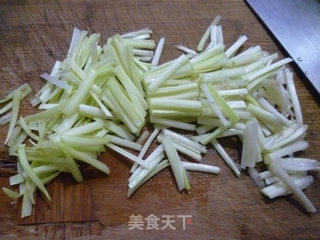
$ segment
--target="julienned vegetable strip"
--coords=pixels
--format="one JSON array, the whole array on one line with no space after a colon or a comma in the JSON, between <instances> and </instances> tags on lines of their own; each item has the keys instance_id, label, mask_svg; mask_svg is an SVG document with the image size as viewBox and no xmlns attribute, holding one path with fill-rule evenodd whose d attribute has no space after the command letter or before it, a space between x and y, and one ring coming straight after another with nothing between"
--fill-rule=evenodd
<instances>
[{"instance_id":1,"label":"julienned vegetable strip","mask_svg":"<svg viewBox=\"0 0 320 240\"><path fill-rule=\"evenodd\" d=\"M152 91L156 90L159 86L167 81L171 77L175 74L175 72L187 62L190 57L190 56L182 54L179 58L178 58L158 77L151 83L149 87L148 87L150 91Z\"/></svg>"},{"instance_id":2,"label":"julienned vegetable strip","mask_svg":"<svg viewBox=\"0 0 320 240\"><path fill-rule=\"evenodd\" d=\"M207 40L208 40L210 33L210 27L218 24L221 19L221 17L219 14L213 21L207 29L201 39L198 45L197 49L198 51L202 51Z\"/></svg>"},{"instance_id":3,"label":"julienned vegetable strip","mask_svg":"<svg viewBox=\"0 0 320 240\"><path fill-rule=\"evenodd\" d=\"M310 201L300 189L294 182L286 172L287 171L285 171L279 167L274 163L275 164L271 164L271 171L281 179L281 180L293 193L304 206L308 212L316 212L316 209Z\"/></svg>"},{"instance_id":4,"label":"julienned vegetable strip","mask_svg":"<svg viewBox=\"0 0 320 240\"><path fill-rule=\"evenodd\" d=\"M153 67L157 66L162 52L165 41L165 38L160 38L160 40L159 41L153 57L151 63L152 67Z\"/></svg>"},{"instance_id":5,"label":"julienned vegetable strip","mask_svg":"<svg viewBox=\"0 0 320 240\"><path fill-rule=\"evenodd\" d=\"M32 105L45 110L36 114L19 118L19 106L22 99L32 90L26 83L12 92L0 102L6 104L0 108L0 124L10 123L6 143L9 147L9 155L18 157L18 173L10 178L10 185L19 187L19 193L3 187L6 194L13 199L23 197L21 217L30 216L35 199L34 194L38 188L49 198L44 185L54 179L62 172L70 173L77 182L83 181L81 161L109 174L111 170L97 158L109 147L134 162L128 184L128 198L132 195L143 183L168 166L172 168L179 191L191 189L186 171L199 171L219 174L220 168L210 165L181 161L178 152L200 162L207 150L203 144L212 144L221 157L237 176L246 170L264 195L270 198L286 195L292 192L305 207L307 211L314 212L315 208L301 190L307 188L313 181L313 177L308 175L308 171L320 171L320 164L316 160L296 157L297 152L305 150L309 145L304 139L308 127L303 122L301 110L293 80L293 73L284 66L291 61L289 58L274 62L278 57L277 53L270 55L257 45L238 52L248 39L242 35L232 46L224 46L222 27L217 25L221 18L217 16L207 29L198 46L199 53L181 45L176 47L187 54L158 66L165 38L161 38L154 54L155 42L149 38L152 31L148 28L110 37L103 46L99 44L100 34L90 34L75 27L66 60L56 61L50 74L40 75L48 81L32 100ZM231 136L239 138L242 143L241 166L230 157L216 139ZM166 128L176 128L200 134L187 137ZM151 135L146 131L140 133L148 121L156 127ZM147 151L156 138L160 145L146 158ZM261 161L269 170L259 173L256 167ZM132 152L123 148L130 148Z\"/></svg>"},{"instance_id":6,"label":"julienned vegetable strip","mask_svg":"<svg viewBox=\"0 0 320 240\"><path fill-rule=\"evenodd\" d=\"M147 140L145 144L143 146L138 156L139 159L142 159L146 153L149 148L151 144L154 140L158 134L159 132L159 130L157 129L155 129ZM138 165L139 164L135 163L130 170L131 174L137 167Z\"/></svg>"},{"instance_id":7,"label":"julienned vegetable strip","mask_svg":"<svg viewBox=\"0 0 320 240\"><path fill-rule=\"evenodd\" d=\"M185 170L182 164L177 152L173 146L172 142L168 136L164 136L163 139L162 144L167 155L169 160L170 165L173 171L175 178L177 182L179 191L182 191L185 187L186 189L190 188L186 176Z\"/></svg>"},{"instance_id":8,"label":"julienned vegetable strip","mask_svg":"<svg viewBox=\"0 0 320 240\"><path fill-rule=\"evenodd\" d=\"M41 190L48 199L49 200L51 200L51 198L48 193L43 184L39 178L33 171L31 167L28 162L25 151L25 145L20 145L18 149L18 152L19 162L21 165L23 169L30 178L35 185Z\"/></svg>"},{"instance_id":9,"label":"julienned vegetable strip","mask_svg":"<svg viewBox=\"0 0 320 240\"><path fill-rule=\"evenodd\" d=\"M183 167L187 170L192 171L197 171L211 173L216 174L220 172L220 168L215 166L211 166L209 165L196 163L186 162L182 162Z\"/></svg>"}]
</instances>

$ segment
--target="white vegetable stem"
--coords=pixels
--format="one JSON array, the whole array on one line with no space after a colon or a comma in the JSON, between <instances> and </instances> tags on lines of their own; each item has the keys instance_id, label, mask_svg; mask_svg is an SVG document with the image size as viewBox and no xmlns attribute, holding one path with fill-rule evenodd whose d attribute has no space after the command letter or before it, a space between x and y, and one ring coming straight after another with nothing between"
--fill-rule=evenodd
<instances>
[{"instance_id":1,"label":"white vegetable stem","mask_svg":"<svg viewBox=\"0 0 320 240\"><path fill-rule=\"evenodd\" d=\"M155 67L158 65L159 59L160 59L163 48L165 42L165 38L163 36L159 41L153 57L151 63L152 66Z\"/></svg>"},{"instance_id":2,"label":"white vegetable stem","mask_svg":"<svg viewBox=\"0 0 320 240\"><path fill-rule=\"evenodd\" d=\"M108 146L108 147L122 155L134 163L136 163L146 168L149 168L149 165L148 165L143 161L134 155L119 147L113 144L110 143L106 145Z\"/></svg>"},{"instance_id":3,"label":"white vegetable stem","mask_svg":"<svg viewBox=\"0 0 320 240\"><path fill-rule=\"evenodd\" d=\"M248 38L245 36L240 36L238 40L225 52L226 56L229 57L233 56L244 43Z\"/></svg>"},{"instance_id":4,"label":"white vegetable stem","mask_svg":"<svg viewBox=\"0 0 320 240\"><path fill-rule=\"evenodd\" d=\"M215 140L215 139L211 141L213 145L216 150L220 155L229 167L233 170L236 175L237 176L239 177L241 173L240 172L235 163L229 156L225 151L221 145Z\"/></svg>"},{"instance_id":5,"label":"white vegetable stem","mask_svg":"<svg viewBox=\"0 0 320 240\"><path fill-rule=\"evenodd\" d=\"M185 179L186 181L186 174L180 159L177 152L173 146L173 144L169 137L165 135L163 138L162 144L170 163L170 165L173 171L178 187L179 191L182 191L185 187L186 189L190 188L186 185Z\"/></svg>"},{"instance_id":6,"label":"white vegetable stem","mask_svg":"<svg viewBox=\"0 0 320 240\"><path fill-rule=\"evenodd\" d=\"M293 79L293 74L289 69L285 69L285 74L287 86L290 98L292 102L293 107L295 116L296 119L299 124L303 124L303 119L300 105L296 91L296 90Z\"/></svg>"},{"instance_id":7,"label":"white vegetable stem","mask_svg":"<svg viewBox=\"0 0 320 240\"><path fill-rule=\"evenodd\" d=\"M139 137L136 142L139 144L141 144L147 139L150 134L151 133L147 130L143 131L143 132Z\"/></svg>"},{"instance_id":8,"label":"white vegetable stem","mask_svg":"<svg viewBox=\"0 0 320 240\"><path fill-rule=\"evenodd\" d=\"M190 171L194 171L210 173L217 174L220 172L220 168L219 167L203 164L187 162L185 162L183 160L182 164L185 169Z\"/></svg>"},{"instance_id":9,"label":"white vegetable stem","mask_svg":"<svg viewBox=\"0 0 320 240\"><path fill-rule=\"evenodd\" d=\"M164 129L163 131L164 135L169 136L173 141L179 143L177 144L182 144L190 147L193 148L202 153L206 153L207 152L206 147L186 137L174 132L167 129Z\"/></svg>"},{"instance_id":10,"label":"white vegetable stem","mask_svg":"<svg viewBox=\"0 0 320 240\"><path fill-rule=\"evenodd\" d=\"M187 54L192 54L194 57L197 53L197 52L185 46L181 45L177 45L177 49L178 49L186 53Z\"/></svg>"},{"instance_id":11,"label":"white vegetable stem","mask_svg":"<svg viewBox=\"0 0 320 240\"><path fill-rule=\"evenodd\" d=\"M178 58L164 71L157 77L156 77L153 81L149 86L149 90L152 91L156 90L160 85L166 82L169 78L173 76L175 72L183 66L188 60L191 56L189 55L185 55L183 54Z\"/></svg>"},{"instance_id":12,"label":"white vegetable stem","mask_svg":"<svg viewBox=\"0 0 320 240\"><path fill-rule=\"evenodd\" d=\"M204 46L210 35L210 30L211 26L216 25L218 24L221 19L221 17L222 16L218 15L216 17L206 30L204 34L199 42L198 47L197 45L197 50L199 51L203 51Z\"/></svg>"},{"instance_id":13,"label":"white vegetable stem","mask_svg":"<svg viewBox=\"0 0 320 240\"><path fill-rule=\"evenodd\" d=\"M200 152L193 148L189 146L187 146L181 143L178 143L174 142L174 139L172 139L174 147L176 150L186 155L199 162L200 161L202 160L202 157ZM158 136L157 140L161 143L162 143L162 137L160 136Z\"/></svg>"},{"instance_id":14,"label":"white vegetable stem","mask_svg":"<svg viewBox=\"0 0 320 240\"><path fill-rule=\"evenodd\" d=\"M271 168L270 168L273 173L280 178L283 183L287 186L298 199L303 205L308 212L316 212L316 209L310 201L306 196L295 183L285 171L280 167L275 164L271 164Z\"/></svg>"},{"instance_id":15,"label":"white vegetable stem","mask_svg":"<svg viewBox=\"0 0 320 240\"><path fill-rule=\"evenodd\" d=\"M158 134L159 132L159 130L157 129L155 129L150 136L146 142L143 146L138 156L139 159L143 159L144 156L148 150L151 144L154 140ZM139 164L135 163L130 170L131 173L134 172L138 165Z\"/></svg>"}]
</instances>

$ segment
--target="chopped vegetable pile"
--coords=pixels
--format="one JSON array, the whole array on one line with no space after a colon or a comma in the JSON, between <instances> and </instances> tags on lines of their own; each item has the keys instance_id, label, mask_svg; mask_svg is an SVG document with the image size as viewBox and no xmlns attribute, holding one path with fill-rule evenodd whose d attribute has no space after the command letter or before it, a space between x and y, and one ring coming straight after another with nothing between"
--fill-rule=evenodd
<instances>
[{"instance_id":1,"label":"chopped vegetable pile","mask_svg":"<svg viewBox=\"0 0 320 240\"><path fill-rule=\"evenodd\" d=\"M3 187L4 192L13 199L23 198L21 218L32 214L32 206L35 202L34 195L37 188L50 200L50 195L44 186L54 179L62 172L70 173L77 182L84 181L80 168L80 162L88 164L107 174L111 173L106 164L98 160L98 156L108 148L119 153L133 163L130 173L127 196L129 197L146 181L168 166L172 169L179 191L190 189L188 171L198 171L215 174L220 173L220 168L200 163L207 150L205 145L211 144L234 173L239 177L242 171L247 171L262 193L271 199L293 193L308 212L316 212L315 208L303 192L313 181L312 175L308 175L309 171L320 171L320 163L315 160L296 157L294 154L307 148L308 144L304 139L308 127L304 124L293 78L293 74L285 65L293 60L289 58L278 60L277 53L270 55L258 46L253 46L243 51L238 51L247 40L247 36L240 36L238 40L227 49L224 44L222 28L219 24L221 17L217 16L207 29L200 41L196 51L182 45L176 47L184 53L177 59L158 65L165 42L165 38L161 38L156 46L154 41L149 39L152 32L149 28L121 35L117 34L108 39L105 45L99 45L100 34L90 34L75 27L67 57L61 63L57 60L50 74L40 74L46 83L31 102L32 106L38 106L42 111L33 115L23 117L19 115L20 102L32 91L29 85L24 84L0 101L4 105L0 110L0 124L10 123L5 143L9 148L9 155L17 157L17 174L10 177L10 186L19 185L18 192ZM240 164L232 160L219 142L219 138L236 135L242 143L242 151ZM169 127L198 133L190 137L185 136L168 129ZM159 142L158 146L149 156L145 156L153 141ZM152 133L142 130L148 122L153 124L155 129ZM189 157L190 162L180 160L180 152ZM262 165L267 170L258 172Z\"/></svg>"}]
</instances>

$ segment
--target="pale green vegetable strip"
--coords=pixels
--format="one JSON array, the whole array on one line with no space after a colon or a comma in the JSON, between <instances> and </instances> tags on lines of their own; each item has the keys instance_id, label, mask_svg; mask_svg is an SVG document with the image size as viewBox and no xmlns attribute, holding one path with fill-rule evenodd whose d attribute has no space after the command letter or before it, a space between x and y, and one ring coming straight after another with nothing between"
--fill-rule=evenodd
<instances>
[{"instance_id":1,"label":"pale green vegetable strip","mask_svg":"<svg viewBox=\"0 0 320 240\"><path fill-rule=\"evenodd\" d=\"M100 100L96 95L95 93L91 92L90 93L97 103L101 109L104 113L107 118L111 118L113 117L109 110L106 107Z\"/></svg>"},{"instance_id":2,"label":"pale green vegetable strip","mask_svg":"<svg viewBox=\"0 0 320 240\"><path fill-rule=\"evenodd\" d=\"M140 183L141 183L146 176L151 172L162 159L164 159L164 154L160 154L149 162L148 163L150 167L149 169L142 169L139 167L132 175L131 182L129 179L129 185L128 183L129 188L133 189L134 188ZM163 146L159 145L161 146L160 148Z\"/></svg>"},{"instance_id":3,"label":"pale green vegetable strip","mask_svg":"<svg viewBox=\"0 0 320 240\"><path fill-rule=\"evenodd\" d=\"M176 86L164 87L159 88L155 91L151 92L149 95L150 97L155 95L163 95L168 96L166 95L176 94L180 92L184 92L188 90L194 90L198 89L198 85L195 83L188 83L190 84L185 84Z\"/></svg>"},{"instance_id":4,"label":"pale green vegetable strip","mask_svg":"<svg viewBox=\"0 0 320 240\"><path fill-rule=\"evenodd\" d=\"M124 90L117 80L115 78L111 78L108 82L108 85L110 89L113 96L124 111L126 114L130 119L137 127L141 125L144 119L140 112L138 112L136 105L131 102L128 97L124 94Z\"/></svg>"},{"instance_id":5,"label":"pale green vegetable strip","mask_svg":"<svg viewBox=\"0 0 320 240\"><path fill-rule=\"evenodd\" d=\"M147 175L143 180L142 182L141 182L133 188L128 188L127 197L130 198L133 193L142 185L151 178L164 169L170 165L168 160L163 160L149 173Z\"/></svg>"},{"instance_id":6,"label":"pale green vegetable strip","mask_svg":"<svg viewBox=\"0 0 320 240\"><path fill-rule=\"evenodd\" d=\"M66 164L70 172L74 178L77 182L82 182L83 180L83 178L78 166L77 165L75 161L72 157L68 156L66 158Z\"/></svg>"},{"instance_id":7,"label":"pale green vegetable strip","mask_svg":"<svg viewBox=\"0 0 320 240\"><path fill-rule=\"evenodd\" d=\"M143 146L138 156L138 158L143 159L143 158L150 146L153 141L156 137L158 135L159 131L158 129L155 129L149 137L146 142ZM130 171L131 173L135 171L135 170L138 166L138 164L136 163L131 167Z\"/></svg>"},{"instance_id":8,"label":"pale green vegetable strip","mask_svg":"<svg viewBox=\"0 0 320 240\"><path fill-rule=\"evenodd\" d=\"M155 42L152 40L141 40L127 39L123 39L125 43L133 47L133 48L140 49L154 49L155 45Z\"/></svg>"},{"instance_id":9,"label":"pale green vegetable strip","mask_svg":"<svg viewBox=\"0 0 320 240\"><path fill-rule=\"evenodd\" d=\"M171 127L186 130L191 131L195 131L196 127L196 125L188 123L185 123L180 121L168 119L157 117L153 117L153 115L150 119L150 122L158 124L168 126L166 127Z\"/></svg>"},{"instance_id":10,"label":"pale green vegetable strip","mask_svg":"<svg viewBox=\"0 0 320 240\"><path fill-rule=\"evenodd\" d=\"M105 96L102 97L103 101L110 107L113 113L114 114L121 119L130 130L133 133L137 133L139 130L132 121L126 114L122 108L113 96L111 92L108 90L105 91Z\"/></svg>"},{"instance_id":11,"label":"pale green vegetable strip","mask_svg":"<svg viewBox=\"0 0 320 240\"><path fill-rule=\"evenodd\" d=\"M137 111L144 116L146 115L145 109L147 108L147 104L144 98L140 93L139 91L126 74L124 70L121 66L117 66L114 70L115 74L122 84L126 90L131 100L131 101L135 103L137 107Z\"/></svg>"},{"instance_id":12,"label":"pale green vegetable strip","mask_svg":"<svg viewBox=\"0 0 320 240\"><path fill-rule=\"evenodd\" d=\"M259 118L263 119L264 120L268 121L268 123L277 124L279 124L279 120L271 113L265 110L250 103L248 106L248 110Z\"/></svg>"},{"instance_id":13,"label":"pale green vegetable strip","mask_svg":"<svg viewBox=\"0 0 320 240\"><path fill-rule=\"evenodd\" d=\"M146 173L145 169L146 170L150 170L152 169L152 165L151 164L154 166L163 159L165 158L163 146L161 145L159 145L145 160L144 162L150 166L150 169L146 169L141 166L138 167L132 174L129 179L129 183L135 180L136 183L141 181L143 176L144 175L139 173L143 171L145 175ZM139 176L137 179L136 176Z\"/></svg>"},{"instance_id":14,"label":"pale green vegetable strip","mask_svg":"<svg viewBox=\"0 0 320 240\"><path fill-rule=\"evenodd\" d=\"M23 197L22 207L21 214L21 218L23 218L31 215L32 211L32 205L30 200L28 196L29 195L24 194Z\"/></svg>"},{"instance_id":15,"label":"pale green vegetable strip","mask_svg":"<svg viewBox=\"0 0 320 240\"><path fill-rule=\"evenodd\" d=\"M262 58L255 62L244 67L245 72L247 73L254 72L252 71L256 70L265 65L269 62L271 61L271 62L277 59L278 58L278 54L276 53L274 54L273 54L269 56Z\"/></svg>"},{"instance_id":16,"label":"pale green vegetable strip","mask_svg":"<svg viewBox=\"0 0 320 240\"><path fill-rule=\"evenodd\" d=\"M124 128L122 128L118 125L111 121L105 120L104 119L103 124L104 126L112 132L116 134L121 137L130 141L133 141L135 137L130 133L129 132L124 130Z\"/></svg>"},{"instance_id":17,"label":"pale green vegetable strip","mask_svg":"<svg viewBox=\"0 0 320 240\"><path fill-rule=\"evenodd\" d=\"M157 109L166 109L171 110L184 111L199 112L201 108L201 102L192 100L175 99L157 98L151 98L150 100L150 104L152 108Z\"/></svg>"},{"instance_id":18,"label":"pale green vegetable strip","mask_svg":"<svg viewBox=\"0 0 320 240\"><path fill-rule=\"evenodd\" d=\"M0 114L2 114L11 109L13 104L12 101L10 102L2 108L0 110Z\"/></svg>"},{"instance_id":19,"label":"pale green vegetable strip","mask_svg":"<svg viewBox=\"0 0 320 240\"><path fill-rule=\"evenodd\" d=\"M7 196L13 199L18 199L21 195L21 194L14 191L5 187L2 187L2 189Z\"/></svg>"},{"instance_id":20,"label":"pale green vegetable strip","mask_svg":"<svg viewBox=\"0 0 320 240\"><path fill-rule=\"evenodd\" d=\"M23 183L25 180L22 174L19 173L14 175L9 178L10 186L12 186L18 184Z\"/></svg>"},{"instance_id":21,"label":"pale green vegetable strip","mask_svg":"<svg viewBox=\"0 0 320 240\"><path fill-rule=\"evenodd\" d=\"M39 137L31 131L25 122L24 118L21 116L20 115L19 123L22 128L27 134L28 135L32 138L36 140L39 140Z\"/></svg>"},{"instance_id":22,"label":"pale green vegetable strip","mask_svg":"<svg viewBox=\"0 0 320 240\"><path fill-rule=\"evenodd\" d=\"M297 129L291 135L286 138L279 141L272 145L270 150L272 151L282 147L297 139L301 136L307 131L308 127L307 125L303 125Z\"/></svg>"},{"instance_id":23,"label":"pale green vegetable strip","mask_svg":"<svg viewBox=\"0 0 320 240\"><path fill-rule=\"evenodd\" d=\"M51 198L48 193L43 184L39 178L33 171L30 165L29 165L25 151L25 145L20 145L18 149L19 162L26 173L30 178L35 185L41 190L48 199L49 200L51 200Z\"/></svg>"},{"instance_id":24,"label":"pale green vegetable strip","mask_svg":"<svg viewBox=\"0 0 320 240\"><path fill-rule=\"evenodd\" d=\"M221 19L221 16L219 15L217 15L215 19L213 21L209 26L202 37L197 47L198 52L199 51L203 51L204 46L209 37L210 33L210 27L218 24Z\"/></svg>"},{"instance_id":25,"label":"pale green vegetable strip","mask_svg":"<svg viewBox=\"0 0 320 240\"><path fill-rule=\"evenodd\" d=\"M14 94L18 93L16 92L21 92L21 99L25 98L28 94L32 91L30 85L26 83L27 84L24 84L19 87L7 95L8 96L1 100L0 99L0 104L4 103L12 99L13 99Z\"/></svg>"},{"instance_id":26,"label":"pale green vegetable strip","mask_svg":"<svg viewBox=\"0 0 320 240\"><path fill-rule=\"evenodd\" d=\"M222 44L218 44L212 48L209 49L195 56L191 59L190 58L190 63L194 65L198 63L205 62L209 59L212 58L217 55L223 52L224 48L224 45Z\"/></svg>"},{"instance_id":27,"label":"pale green vegetable strip","mask_svg":"<svg viewBox=\"0 0 320 240\"><path fill-rule=\"evenodd\" d=\"M228 58L234 55L247 39L247 37L245 36L240 36L238 40L228 49L225 53Z\"/></svg>"},{"instance_id":28,"label":"pale green vegetable strip","mask_svg":"<svg viewBox=\"0 0 320 240\"><path fill-rule=\"evenodd\" d=\"M44 119L52 118L52 116L56 116L62 113L62 111L67 102L62 102L64 103L61 103L57 106L46 110L36 114L32 115L30 115L24 118L27 123L30 122L36 121Z\"/></svg>"},{"instance_id":29,"label":"pale green vegetable strip","mask_svg":"<svg viewBox=\"0 0 320 240\"><path fill-rule=\"evenodd\" d=\"M163 36L159 41L157 46L153 57L151 63L152 67L156 67L157 66L160 59L163 48L165 42L165 38Z\"/></svg>"},{"instance_id":30,"label":"pale green vegetable strip","mask_svg":"<svg viewBox=\"0 0 320 240\"><path fill-rule=\"evenodd\" d=\"M188 91L190 92L186 92L174 95L164 96L160 96L156 98L169 99L177 99L194 100L199 96L199 92L197 91Z\"/></svg>"},{"instance_id":31,"label":"pale green vegetable strip","mask_svg":"<svg viewBox=\"0 0 320 240\"><path fill-rule=\"evenodd\" d=\"M13 131L9 140L7 144L9 147L13 147L12 146L14 143L16 139L20 134L22 129L21 126L16 126Z\"/></svg>"},{"instance_id":32,"label":"pale green vegetable strip","mask_svg":"<svg viewBox=\"0 0 320 240\"><path fill-rule=\"evenodd\" d=\"M141 144L149 137L150 133L148 130L147 130L143 131L143 132L136 141L136 143Z\"/></svg>"},{"instance_id":33,"label":"pale green vegetable strip","mask_svg":"<svg viewBox=\"0 0 320 240\"><path fill-rule=\"evenodd\" d=\"M101 121L95 121L81 126L72 128L61 133L64 135L79 135L86 134L92 132L93 132L102 128L103 126L103 122Z\"/></svg>"},{"instance_id":34,"label":"pale green vegetable strip","mask_svg":"<svg viewBox=\"0 0 320 240\"><path fill-rule=\"evenodd\" d=\"M115 151L124 156L128 159L135 163L137 163L143 167L145 168L149 168L149 165L147 164L143 161L134 155L129 152L128 152L121 148L113 144L110 143L106 145L108 146L108 147Z\"/></svg>"},{"instance_id":35,"label":"pale green vegetable strip","mask_svg":"<svg viewBox=\"0 0 320 240\"><path fill-rule=\"evenodd\" d=\"M12 107L12 113L11 118L7 135L6 139L4 144L7 144L10 138L11 134L12 134L18 118L20 104L21 98L21 91L16 91L13 96Z\"/></svg>"},{"instance_id":36,"label":"pale green vegetable strip","mask_svg":"<svg viewBox=\"0 0 320 240\"><path fill-rule=\"evenodd\" d=\"M213 98L219 106L224 114L225 115L234 123L236 123L239 121L239 117L229 106L222 98L219 94L214 88L212 85L208 84L209 91L210 91Z\"/></svg>"},{"instance_id":37,"label":"pale green vegetable strip","mask_svg":"<svg viewBox=\"0 0 320 240\"><path fill-rule=\"evenodd\" d=\"M185 183L185 174L186 174L181 162L180 158L176 150L173 146L173 144L169 136L163 136L163 139L162 144L170 163L170 165L173 171L178 187L179 191L181 191L185 188L187 187Z\"/></svg>"},{"instance_id":38,"label":"pale green vegetable strip","mask_svg":"<svg viewBox=\"0 0 320 240\"><path fill-rule=\"evenodd\" d=\"M61 137L62 141L66 143L67 145L72 146L80 146L84 148L84 150L86 146L93 146L107 144L111 140L109 136L99 137L88 135L79 135L81 136L74 135L70 135L66 136L64 135L62 136Z\"/></svg>"},{"instance_id":39,"label":"pale green vegetable strip","mask_svg":"<svg viewBox=\"0 0 320 240\"><path fill-rule=\"evenodd\" d=\"M200 115L200 113L198 112L187 112L183 111L169 110L162 110L158 109L154 110L155 109L150 109L149 112L150 112L150 116L155 117L171 118L184 117L196 117Z\"/></svg>"},{"instance_id":40,"label":"pale green vegetable strip","mask_svg":"<svg viewBox=\"0 0 320 240\"><path fill-rule=\"evenodd\" d=\"M223 79L231 78L243 75L244 73L244 69L241 67L237 67L239 68L224 69L217 71L215 71L208 73L201 74L203 81L208 82L213 82L218 80Z\"/></svg>"},{"instance_id":41,"label":"pale green vegetable strip","mask_svg":"<svg viewBox=\"0 0 320 240\"><path fill-rule=\"evenodd\" d=\"M88 154L84 152L76 150L63 144L60 144L61 149L67 154L68 154L77 159L87 163L88 164L93 166L94 167L107 174L111 173L110 172L109 168L102 162L92 157Z\"/></svg>"},{"instance_id":42,"label":"pale green vegetable strip","mask_svg":"<svg viewBox=\"0 0 320 240\"><path fill-rule=\"evenodd\" d=\"M178 151L186 155L199 162L202 160L202 157L200 152L195 149L194 149L189 146L184 145L180 143L177 143L173 141L174 148ZM157 137L158 142L162 143L162 137L160 136Z\"/></svg>"},{"instance_id":43,"label":"pale green vegetable strip","mask_svg":"<svg viewBox=\"0 0 320 240\"><path fill-rule=\"evenodd\" d=\"M106 118L106 116L105 114L100 108L91 106L92 105L80 104L79 107L79 111L82 115L89 116L91 118L95 117L102 118Z\"/></svg>"},{"instance_id":44,"label":"pale green vegetable strip","mask_svg":"<svg viewBox=\"0 0 320 240\"><path fill-rule=\"evenodd\" d=\"M227 120L222 113L221 110L217 104L212 96L210 91L208 87L208 84L201 84L201 89L202 91L205 95L212 109L212 110L220 120L223 126L229 125Z\"/></svg>"},{"instance_id":45,"label":"pale green vegetable strip","mask_svg":"<svg viewBox=\"0 0 320 240\"><path fill-rule=\"evenodd\" d=\"M292 61L292 59L290 58L286 58L270 65L271 66L267 66L261 70L258 71L253 73L246 77L247 80L250 81L251 81L263 75L264 74L274 70Z\"/></svg>"},{"instance_id":46,"label":"pale green vegetable strip","mask_svg":"<svg viewBox=\"0 0 320 240\"><path fill-rule=\"evenodd\" d=\"M316 209L311 202L306 196L300 189L286 172L280 167L279 167L275 164L271 164L270 169L274 174L280 178L283 183L287 186L303 205L308 212L316 212Z\"/></svg>"},{"instance_id":47,"label":"pale green vegetable strip","mask_svg":"<svg viewBox=\"0 0 320 240\"><path fill-rule=\"evenodd\" d=\"M232 159L230 157L225 151L221 145L215 139L211 141L213 145L216 150L220 155L229 167L233 170L235 174L239 177L241 173L240 172L239 170Z\"/></svg>"},{"instance_id":48,"label":"pale green vegetable strip","mask_svg":"<svg viewBox=\"0 0 320 240\"><path fill-rule=\"evenodd\" d=\"M21 133L19 133L21 134L17 137L15 143L14 141L12 146L10 146L9 153L11 155L16 155L16 153L15 153L18 148L20 144L22 144L27 137L27 135L23 132Z\"/></svg>"},{"instance_id":49,"label":"pale green vegetable strip","mask_svg":"<svg viewBox=\"0 0 320 240\"><path fill-rule=\"evenodd\" d=\"M93 83L96 78L96 72L92 69L82 82L79 87L75 94L73 95L64 109L63 108L63 113L64 113L69 116L73 114L76 110L78 105L83 101L90 89L93 84Z\"/></svg>"},{"instance_id":50,"label":"pale green vegetable strip","mask_svg":"<svg viewBox=\"0 0 320 240\"><path fill-rule=\"evenodd\" d=\"M220 168L218 167L205 164L194 163L188 162L182 162L182 165L186 170L191 171L196 171L209 173L218 174L220 172Z\"/></svg>"},{"instance_id":51,"label":"pale green vegetable strip","mask_svg":"<svg viewBox=\"0 0 320 240\"><path fill-rule=\"evenodd\" d=\"M203 145L207 144L211 141L218 137L225 129L225 127L221 126L216 129L210 134L201 140L201 142Z\"/></svg>"},{"instance_id":52,"label":"pale green vegetable strip","mask_svg":"<svg viewBox=\"0 0 320 240\"><path fill-rule=\"evenodd\" d=\"M74 114L70 116L66 116L63 121L59 126L59 127L54 130L57 132L62 132L71 128L76 122L79 118L79 113L78 112L74 113Z\"/></svg>"},{"instance_id":53,"label":"pale green vegetable strip","mask_svg":"<svg viewBox=\"0 0 320 240\"><path fill-rule=\"evenodd\" d=\"M188 61L191 56L189 55L185 55L183 54L178 58L162 73L150 84L149 89L151 91L155 91L160 85L164 83L172 77L177 70L181 67Z\"/></svg>"},{"instance_id":54,"label":"pale green vegetable strip","mask_svg":"<svg viewBox=\"0 0 320 240\"><path fill-rule=\"evenodd\" d=\"M291 99L294 111L295 117L298 123L303 124L303 119L300 105L296 91L296 90L293 79L293 73L287 69L286 68L285 73L287 85L288 90L290 98Z\"/></svg>"},{"instance_id":55,"label":"pale green vegetable strip","mask_svg":"<svg viewBox=\"0 0 320 240\"><path fill-rule=\"evenodd\" d=\"M129 141L131 140L124 139L111 135L106 135L109 139L110 137L110 142L115 144L118 145L135 150L140 151L142 149L142 145L135 142Z\"/></svg>"}]
</instances>

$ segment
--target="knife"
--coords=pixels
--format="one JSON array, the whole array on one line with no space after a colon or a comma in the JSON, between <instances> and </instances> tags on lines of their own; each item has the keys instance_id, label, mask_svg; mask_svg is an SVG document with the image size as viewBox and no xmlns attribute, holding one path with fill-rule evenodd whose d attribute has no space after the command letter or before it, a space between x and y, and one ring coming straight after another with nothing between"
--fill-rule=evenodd
<instances>
[{"instance_id":1,"label":"knife","mask_svg":"<svg viewBox=\"0 0 320 240\"><path fill-rule=\"evenodd\" d=\"M246 0L247 3L273 35L278 40L280 44L293 59L297 65L309 81L311 85L316 91L319 97L320 95L320 2L316 0Z\"/></svg>"}]
</instances>

